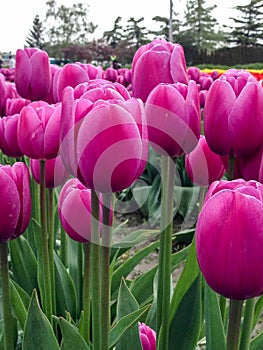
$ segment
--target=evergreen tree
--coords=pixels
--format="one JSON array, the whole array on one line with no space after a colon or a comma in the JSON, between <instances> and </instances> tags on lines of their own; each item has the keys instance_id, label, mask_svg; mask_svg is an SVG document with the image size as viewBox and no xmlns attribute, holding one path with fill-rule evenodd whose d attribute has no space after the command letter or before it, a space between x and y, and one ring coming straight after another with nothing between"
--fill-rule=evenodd
<instances>
[{"instance_id":1,"label":"evergreen tree","mask_svg":"<svg viewBox=\"0 0 263 350\"><path fill-rule=\"evenodd\" d=\"M149 34L153 34L155 37L159 38L163 38L167 40L169 40L169 27L170 23L169 22L169 18L165 17L157 16L155 16L152 20L158 23L160 28L157 32L157 30L149 30ZM180 27L179 20L175 18L173 18L172 22L173 32L173 36L174 38L178 38ZM178 14L174 13L174 17L175 16Z\"/></svg>"},{"instance_id":2,"label":"evergreen tree","mask_svg":"<svg viewBox=\"0 0 263 350\"><path fill-rule=\"evenodd\" d=\"M213 17L211 13L216 7L216 5L206 7L205 0L187 0L186 9L183 26L180 39L183 45L187 45L189 44L193 47L195 47L198 51L207 49L210 50L215 50L223 39L223 35L220 29L216 18Z\"/></svg>"},{"instance_id":3,"label":"evergreen tree","mask_svg":"<svg viewBox=\"0 0 263 350\"><path fill-rule=\"evenodd\" d=\"M42 49L44 48L44 40L43 36L44 28L42 23L40 20L39 15L36 15L33 21L33 25L31 30L30 30L28 35L26 38L26 45L24 46L31 47L36 47Z\"/></svg>"},{"instance_id":4,"label":"evergreen tree","mask_svg":"<svg viewBox=\"0 0 263 350\"><path fill-rule=\"evenodd\" d=\"M235 18L231 18L235 24L233 27L226 27L230 30L229 37L227 38L227 42L236 44L238 46L244 46L249 47L262 46L263 44L262 40L263 30L263 0L251 0L249 4L241 6L241 5L234 7L240 14Z\"/></svg>"},{"instance_id":5,"label":"evergreen tree","mask_svg":"<svg viewBox=\"0 0 263 350\"><path fill-rule=\"evenodd\" d=\"M122 19L122 17L118 16L114 22L114 26L113 29L109 31L105 31L103 34L103 38L106 42L108 44L113 48L116 48L123 38L123 28L121 24L120 23Z\"/></svg>"},{"instance_id":6,"label":"evergreen tree","mask_svg":"<svg viewBox=\"0 0 263 350\"><path fill-rule=\"evenodd\" d=\"M138 18L140 19L135 19L134 17L130 17L127 22L128 22L128 24L124 30L125 36L124 34L124 39L127 41L128 45L133 46L137 49L142 45L143 45L149 42L148 33L148 32L145 26L140 26L142 21L144 21L144 17Z\"/></svg>"}]
</instances>

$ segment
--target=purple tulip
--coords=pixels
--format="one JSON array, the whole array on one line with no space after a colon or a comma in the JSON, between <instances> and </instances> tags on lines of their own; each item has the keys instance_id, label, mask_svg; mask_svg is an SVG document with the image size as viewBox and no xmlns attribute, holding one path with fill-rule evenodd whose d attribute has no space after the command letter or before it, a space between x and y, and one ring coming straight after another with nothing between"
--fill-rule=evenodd
<instances>
[{"instance_id":1,"label":"purple tulip","mask_svg":"<svg viewBox=\"0 0 263 350\"><path fill-rule=\"evenodd\" d=\"M150 327L143 323L139 323L139 330L140 338L143 350L156 350L156 332L150 328Z\"/></svg>"},{"instance_id":2,"label":"purple tulip","mask_svg":"<svg viewBox=\"0 0 263 350\"><path fill-rule=\"evenodd\" d=\"M212 151L220 155L245 156L254 153L259 147L262 142L263 134L263 92L261 84L249 73L242 71L230 70L213 82L207 94L204 110L204 131L207 142Z\"/></svg>"},{"instance_id":3,"label":"purple tulip","mask_svg":"<svg viewBox=\"0 0 263 350\"><path fill-rule=\"evenodd\" d=\"M132 63L132 83L133 97L141 98L145 102L150 92L160 83L168 83L172 84L177 82L186 83L188 82L188 78L183 47L181 45L168 42L164 39L154 39L151 43L141 46L134 55Z\"/></svg>"},{"instance_id":4,"label":"purple tulip","mask_svg":"<svg viewBox=\"0 0 263 350\"><path fill-rule=\"evenodd\" d=\"M16 53L15 81L18 94L22 97L31 100L39 100L44 99L49 92L51 88L51 72L48 53L36 48L26 48L24 49L18 49Z\"/></svg>"},{"instance_id":5,"label":"purple tulip","mask_svg":"<svg viewBox=\"0 0 263 350\"><path fill-rule=\"evenodd\" d=\"M23 233L29 225L31 213L30 179L28 168L23 162L17 162L12 167L8 165L4 166L0 165L0 179L1 177L0 186L0 211L1 215L0 232L0 242L4 242L17 237Z\"/></svg>"},{"instance_id":6,"label":"purple tulip","mask_svg":"<svg viewBox=\"0 0 263 350\"><path fill-rule=\"evenodd\" d=\"M4 117L0 119L0 148L4 154L5 154L11 157L19 157L23 156L23 153L20 148L18 144L17 131L18 127L18 123L20 116L19 114L15 114L10 116Z\"/></svg>"},{"instance_id":7,"label":"purple tulip","mask_svg":"<svg viewBox=\"0 0 263 350\"><path fill-rule=\"evenodd\" d=\"M63 187L60 193L58 201L58 210L59 216L62 226L70 237L74 240L80 242L87 242L91 241L91 227L92 223L91 206L91 191L84 186L79 180L74 178L69 180ZM101 207L100 209L101 214L102 216Z\"/></svg>"},{"instance_id":8,"label":"purple tulip","mask_svg":"<svg viewBox=\"0 0 263 350\"><path fill-rule=\"evenodd\" d=\"M213 183L210 187L207 194L204 205L198 219L196 229L196 248L198 261L202 272L206 281L210 287L218 293L228 298L240 300L259 296L263 291L263 272L262 257L263 235L263 185L255 181L251 181L247 182L242 179L230 181L218 181Z\"/></svg>"},{"instance_id":9,"label":"purple tulip","mask_svg":"<svg viewBox=\"0 0 263 350\"><path fill-rule=\"evenodd\" d=\"M191 152L196 146L198 142L200 134L200 108L198 88L194 81L190 81L188 85L180 83L172 84L160 84L152 90L147 99L145 109L148 128L149 140L155 151L163 155L178 156Z\"/></svg>"},{"instance_id":10,"label":"purple tulip","mask_svg":"<svg viewBox=\"0 0 263 350\"><path fill-rule=\"evenodd\" d=\"M23 153L25 155L33 159L47 159L54 158L57 156L59 148L59 135L61 115L61 105L51 106L44 102L36 104L31 104L23 108L20 114L20 117L18 121L18 129L17 134L19 147Z\"/></svg>"},{"instance_id":11,"label":"purple tulip","mask_svg":"<svg viewBox=\"0 0 263 350\"><path fill-rule=\"evenodd\" d=\"M198 143L194 150L185 156L185 168L188 175L191 181L195 184L199 186L208 186L213 182L221 179L225 171L225 169L221 157L213 152L212 152L207 143L204 136L200 136Z\"/></svg>"},{"instance_id":12,"label":"purple tulip","mask_svg":"<svg viewBox=\"0 0 263 350\"><path fill-rule=\"evenodd\" d=\"M46 160L45 177L45 187L48 188L54 188L63 185L66 181L68 179L69 175L64 166L61 160L61 159L60 155L58 157ZM39 185L40 183L40 161L36 159L30 159L30 166L33 178Z\"/></svg>"}]
</instances>

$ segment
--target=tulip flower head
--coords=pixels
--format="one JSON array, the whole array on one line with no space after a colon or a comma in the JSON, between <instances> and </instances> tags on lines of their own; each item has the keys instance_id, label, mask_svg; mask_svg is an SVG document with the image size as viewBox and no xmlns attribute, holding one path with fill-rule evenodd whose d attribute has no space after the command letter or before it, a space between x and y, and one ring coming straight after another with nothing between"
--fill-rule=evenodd
<instances>
[{"instance_id":1,"label":"tulip flower head","mask_svg":"<svg viewBox=\"0 0 263 350\"><path fill-rule=\"evenodd\" d=\"M143 350L156 350L156 332L150 328L150 327L143 323L139 323L139 330L140 338Z\"/></svg>"},{"instance_id":2,"label":"tulip flower head","mask_svg":"<svg viewBox=\"0 0 263 350\"><path fill-rule=\"evenodd\" d=\"M207 93L204 110L204 131L208 144L212 151L220 155L243 156L249 155L256 151L262 142L263 134L263 92L261 84L249 73L245 71L229 70L218 79L214 81Z\"/></svg>"},{"instance_id":3,"label":"tulip flower head","mask_svg":"<svg viewBox=\"0 0 263 350\"><path fill-rule=\"evenodd\" d=\"M263 269L262 258L263 236L263 185L255 181L246 181L242 179L230 181L217 181L211 184L206 197L205 202L198 219L196 229L196 245L197 257L200 268L208 285L218 293L228 298L240 300L256 297L263 293Z\"/></svg>"},{"instance_id":4,"label":"tulip flower head","mask_svg":"<svg viewBox=\"0 0 263 350\"><path fill-rule=\"evenodd\" d=\"M0 148L4 154L8 155L10 157L19 157L23 156L23 153L20 148L18 142L17 132L20 115L18 114L14 114L0 119Z\"/></svg>"},{"instance_id":5,"label":"tulip flower head","mask_svg":"<svg viewBox=\"0 0 263 350\"><path fill-rule=\"evenodd\" d=\"M154 39L151 43L141 46L134 55L132 63L132 83L133 97L141 98L145 102L150 92L160 83L177 83L175 82L187 83L189 79L187 74L186 65L183 47L181 45L168 42L164 39Z\"/></svg>"},{"instance_id":6,"label":"tulip flower head","mask_svg":"<svg viewBox=\"0 0 263 350\"><path fill-rule=\"evenodd\" d=\"M14 239L23 233L29 225L31 213L30 179L29 171L26 165L20 161L11 166L8 165L4 166L0 165L0 199L0 211L1 215L0 230L0 242L4 242L9 240Z\"/></svg>"},{"instance_id":7,"label":"tulip flower head","mask_svg":"<svg viewBox=\"0 0 263 350\"><path fill-rule=\"evenodd\" d=\"M145 108L149 138L150 143L157 153L173 157L182 155L191 152L196 146L198 142L200 134L200 108L198 88L194 81L190 81L188 85L180 83L172 84L160 84L153 89L149 95L145 104Z\"/></svg>"}]
</instances>

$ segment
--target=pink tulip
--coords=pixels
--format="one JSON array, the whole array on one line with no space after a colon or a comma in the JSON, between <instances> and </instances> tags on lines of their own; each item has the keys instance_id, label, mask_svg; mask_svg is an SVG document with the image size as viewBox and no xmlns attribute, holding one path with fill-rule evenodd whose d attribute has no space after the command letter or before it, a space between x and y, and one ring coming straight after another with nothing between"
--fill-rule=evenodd
<instances>
[{"instance_id":1,"label":"pink tulip","mask_svg":"<svg viewBox=\"0 0 263 350\"><path fill-rule=\"evenodd\" d=\"M15 81L18 94L22 97L31 100L40 100L45 98L51 88L51 73L48 53L36 48L26 48L24 49L18 49L16 53Z\"/></svg>"},{"instance_id":2,"label":"pink tulip","mask_svg":"<svg viewBox=\"0 0 263 350\"><path fill-rule=\"evenodd\" d=\"M53 85L53 93L54 101L56 102L60 102L62 98L62 94L65 87L70 86L74 88L75 87L79 84L89 81L89 77L87 71L80 65L76 63L69 63L71 64L67 64L62 68L56 71L54 78Z\"/></svg>"},{"instance_id":3,"label":"pink tulip","mask_svg":"<svg viewBox=\"0 0 263 350\"><path fill-rule=\"evenodd\" d=\"M17 114L19 114L24 106L25 106L32 102L31 101L27 99L21 98L7 98L6 102L5 115L7 116Z\"/></svg>"},{"instance_id":4,"label":"pink tulip","mask_svg":"<svg viewBox=\"0 0 263 350\"><path fill-rule=\"evenodd\" d=\"M196 229L196 248L198 261L202 272L206 281L210 287L218 293L228 298L240 300L255 297L261 295L263 291L263 272L262 257L263 235L263 185L255 181L246 182L242 179L230 181L218 181L213 183L210 187L207 194L204 205L198 219Z\"/></svg>"},{"instance_id":5,"label":"pink tulip","mask_svg":"<svg viewBox=\"0 0 263 350\"><path fill-rule=\"evenodd\" d=\"M74 102L73 91L70 87L64 91L62 103L61 152L62 159L67 169L79 178L88 188L95 189L100 192L116 192L121 190L130 186L132 182L140 176L146 164L148 148L147 137L147 131L143 106L142 102L136 99L124 100L112 100L106 101L100 100L93 102L83 98Z\"/></svg>"},{"instance_id":6,"label":"pink tulip","mask_svg":"<svg viewBox=\"0 0 263 350\"><path fill-rule=\"evenodd\" d=\"M160 84L153 89L147 98L145 110L147 119L149 138L151 144L155 151L163 155L178 156L191 152L196 146L198 142L200 134L200 109L198 89L197 85L194 81L190 81L188 85L180 83L172 84Z\"/></svg>"},{"instance_id":7,"label":"pink tulip","mask_svg":"<svg viewBox=\"0 0 263 350\"><path fill-rule=\"evenodd\" d=\"M190 80L194 80L197 84L198 83L201 75L201 72L199 68L197 67L190 67L187 69L187 73L188 75Z\"/></svg>"},{"instance_id":8,"label":"pink tulip","mask_svg":"<svg viewBox=\"0 0 263 350\"><path fill-rule=\"evenodd\" d=\"M92 223L91 206L91 191L84 186L79 180L74 178L69 180L63 187L60 193L58 201L58 210L59 216L62 226L65 230L68 235L74 240L80 242L87 242L91 241L91 227Z\"/></svg>"},{"instance_id":9,"label":"pink tulip","mask_svg":"<svg viewBox=\"0 0 263 350\"><path fill-rule=\"evenodd\" d=\"M103 78L112 82L116 82L118 74L117 70L113 68L110 67L108 68L104 71Z\"/></svg>"},{"instance_id":10,"label":"pink tulip","mask_svg":"<svg viewBox=\"0 0 263 350\"><path fill-rule=\"evenodd\" d=\"M63 185L66 181L68 179L69 175L64 166L61 160L61 156L58 156L58 157L46 160L45 177L45 184L46 188L54 188ZM30 166L33 177L35 181L39 184L40 184L40 161L36 159L30 159Z\"/></svg>"},{"instance_id":11,"label":"pink tulip","mask_svg":"<svg viewBox=\"0 0 263 350\"><path fill-rule=\"evenodd\" d=\"M23 153L20 148L18 144L17 131L18 127L18 123L20 116L19 114L14 114L14 115L1 118L0 121L0 148L4 154L5 154L11 157L19 157L23 156Z\"/></svg>"},{"instance_id":12,"label":"pink tulip","mask_svg":"<svg viewBox=\"0 0 263 350\"><path fill-rule=\"evenodd\" d=\"M208 186L213 182L221 179L225 171L225 169L221 157L213 152L212 152L207 143L204 136L200 136L198 144L194 150L185 156L185 168L188 175L191 181L195 184L199 186Z\"/></svg>"},{"instance_id":13,"label":"pink tulip","mask_svg":"<svg viewBox=\"0 0 263 350\"><path fill-rule=\"evenodd\" d=\"M164 39L154 39L151 43L141 46L134 55L132 65L132 83L133 97L141 98L145 102L150 92L160 83L174 83L179 82L187 84L188 78L183 47L181 45L168 42Z\"/></svg>"},{"instance_id":14,"label":"pink tulip","mask_svg":"<svg viewBox=\"0 0 263 350\"><path fill-rule=\"evenodd\" d=\"M143 350L156 350L156 332L150 328L150 327L143 323L139 323L139 330L140 338Z\"/></svg>"},{"instance_id":15,"label":"pink tulip","mask_svg":"<svg viewBox=\"0 0 263 350\"><path fill-rule=\"evenodd\" d=\"M26 165L21 162L17 162L12 167L8 165L4 166L0 165L0 179L1 177L0 186L0 211L1 215L0 232L0 242L4 242L17 237L25 231L30 222L31 210L30 181L29 171Z\"/></svg>"},{"instance_id":16,"label":"pink tulip","mask_svg":"<svg viewBox=\"0 0 263 350\"><path fill-rule=\"evenodd\" d=\"M59 148L59 135L61 115L61 105L51 106L43 102L39 106L32 104L26 106L22 109L18 123L18 144L24 155L34 159L47 159L54 158L57 156Z\"/></svg>"},{"instance_id":17,"label":"pink tulip","mask_svg":"<svg viewBox=\"0 0 263 350\"><path fill-rule=\"evenodd\" d=\"M204 131L207 142L212 151L221 155L230 155L245 156L254 153L259 147L262 142L263 134L263 92L261 84L248 72L231 70L214 81L207 94L204 110Z\"/></svg>"}]
</instances>

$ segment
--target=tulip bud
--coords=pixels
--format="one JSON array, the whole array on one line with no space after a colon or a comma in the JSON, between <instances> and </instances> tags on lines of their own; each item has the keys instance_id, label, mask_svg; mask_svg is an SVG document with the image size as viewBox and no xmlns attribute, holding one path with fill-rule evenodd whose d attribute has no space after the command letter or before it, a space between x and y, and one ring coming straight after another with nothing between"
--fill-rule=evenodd
<instances>
[{"instance_id":1,"label":"tulip bud","mask_svg":"<svg viewBox=\"0 0 263 350\"><path fill-rule=\"evenodd\" d=\"M139 323L139 330L140 338L143 350L156 350L156 332L150 328L150 327L143 323Z\"/></svg>"},{"instance_id":2,"label":"tulip bud","mask_svg":"<svg viewBox=\"0 0 263 350\"><path fill-rule=\"evenodd\" d=\"M19 147L17 135L18 123L20 116L19 114L14 114L0 119L0 148L4 154L5 154L10 157L19 157L23 156L23 153Z\"/></svg>"}]
</instances>

